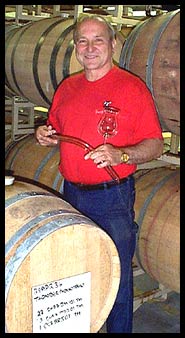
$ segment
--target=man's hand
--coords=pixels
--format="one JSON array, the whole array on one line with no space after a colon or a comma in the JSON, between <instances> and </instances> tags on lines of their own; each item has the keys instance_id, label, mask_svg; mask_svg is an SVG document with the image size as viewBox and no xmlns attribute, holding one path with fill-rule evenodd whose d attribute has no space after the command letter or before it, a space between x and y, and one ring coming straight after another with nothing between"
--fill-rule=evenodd
<instances>
[{"instance_id":1,"label":"man's hand","mask_svg":"<svg viewBox=\"0 0 185 338\"><path fill-rule=\"evenodd\" d=\"M107 166L114 166L120 164L120 162L121 152L119 148L117 148L110 144L104 144L106 145L101 145L84 156L84 158L85 160L92 159L97 166L97 168L103 168Z\"/></svg>"},{"instance_id":2,"label":"man's hand","mask_svg":"<svg viewBox=\"0 0 185 338\"><path fill-rule=\"evenodd\" d=\"M53 139L49 136L51 136L56 133L56 130L51 127L53 126L49 125L50 126L43 125L45 126L40 126L36 129L35 136L40 145L47 146L51 146L59 144L57 139Z\"/></svg>"}]
</instances>

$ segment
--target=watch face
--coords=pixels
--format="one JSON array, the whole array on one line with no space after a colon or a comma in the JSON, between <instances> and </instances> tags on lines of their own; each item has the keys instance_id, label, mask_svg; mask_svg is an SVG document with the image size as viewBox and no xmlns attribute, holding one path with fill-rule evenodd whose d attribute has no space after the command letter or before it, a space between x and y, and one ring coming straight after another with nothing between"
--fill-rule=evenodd
<instances>
[{"instance_id":1,"label":"watch face","mask_svg":"<svg viewBox=\"0 0 185 338\"><path fill-rule=\"evenodd\" d=\"M124 153L123 153L121 157L121 161L124 163L126 163L129 159L129 158L128 154Z\"/></svg>"}]
</instances>

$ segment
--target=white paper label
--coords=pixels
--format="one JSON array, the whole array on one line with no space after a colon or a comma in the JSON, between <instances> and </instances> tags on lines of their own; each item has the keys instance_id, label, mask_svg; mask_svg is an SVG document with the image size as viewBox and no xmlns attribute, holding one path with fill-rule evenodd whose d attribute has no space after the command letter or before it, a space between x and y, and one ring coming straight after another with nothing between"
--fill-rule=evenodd
<instances>
[{"instance_id":1,"label":"white paper label","mask_svg":"<svg viewBox=\"0 0 185 338\"><path fill-rule=\"evenodd\" d=\"M59 280L50 282L32 287L33 322L33 333L90 333L90 286L91 272L82 274Z\"/></svg>"}]
</instances>

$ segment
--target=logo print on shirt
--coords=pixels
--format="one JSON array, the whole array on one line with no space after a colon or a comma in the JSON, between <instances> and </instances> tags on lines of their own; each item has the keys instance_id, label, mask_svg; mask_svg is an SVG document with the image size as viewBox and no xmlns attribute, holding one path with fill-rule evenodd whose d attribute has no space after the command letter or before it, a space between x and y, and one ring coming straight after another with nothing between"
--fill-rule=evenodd
<instances>
[{"instance_id":1,"label":"logo print on shirt","mask_svg":"<svg viewBox=\"0 0 185 338\"><path fill-rule=\"evenodd\" d=\"M105 144L108 137L112 137L117 134L118 130L117 116L120 110L120 109L113 106L111 106L112 101L104 101L103 105L103 109L102 111L98 110L95 112L103 114L100 120L99 121L97 128L98 132L103 136L104 140L104 144Z\"/></svg>"}]
</instances>

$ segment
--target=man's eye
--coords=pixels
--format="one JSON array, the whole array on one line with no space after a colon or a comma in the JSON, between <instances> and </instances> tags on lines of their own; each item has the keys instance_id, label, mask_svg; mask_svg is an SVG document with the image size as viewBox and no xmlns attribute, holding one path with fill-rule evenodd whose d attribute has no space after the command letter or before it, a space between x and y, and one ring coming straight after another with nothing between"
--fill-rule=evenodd
<instances>
[{"instance_id":1,"label":"man's eye","mask_svg":"<svg viewBox=\"0 0 185 338\"><path fill-rule=\"evenodd\" d=\"M96 40L95 41L99 43L103 42L103 39L101 38L96 38Z\"/></svg>"},{"instance_id":2,"label":"man's eye","mask_svg":"<svg viewBox=\"0 0 185 338\"><path fill-rule=\"evenodd\" d=\"M80 39L79 41L78 39L78 44L86 44L88 42L84 39Z\"/></svg>"}]
</instances>

